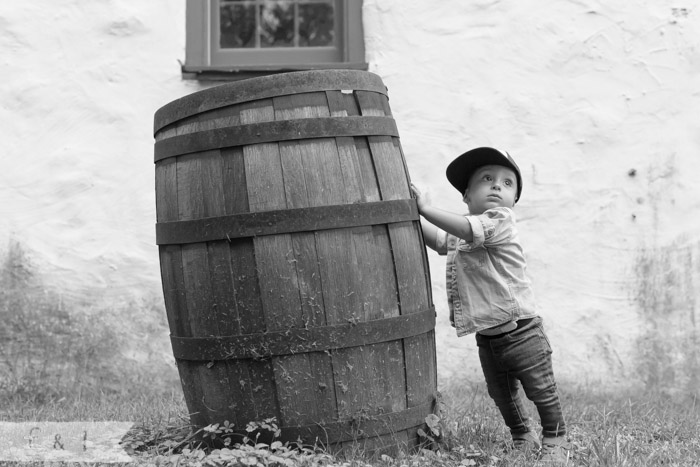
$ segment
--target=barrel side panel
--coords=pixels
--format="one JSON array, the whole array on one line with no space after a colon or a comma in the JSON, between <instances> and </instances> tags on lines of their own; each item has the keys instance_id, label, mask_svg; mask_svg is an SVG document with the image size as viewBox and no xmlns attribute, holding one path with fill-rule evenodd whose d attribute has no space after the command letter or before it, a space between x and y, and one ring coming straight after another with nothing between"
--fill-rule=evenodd
<instances>
[{"instance_id":1,"label":"barrel side panel","mask_svg":"<svg viewBox=\"0 0 700 467\"><path fill-rule=\"evenodd\" d=\"M432 306L432 300L427 272L428 265L425 257L419 221L389 225L389 230L397 280L398 293L400 298L401 314L410 314L425 310ZM406 430L405 436L414 441L417 437L417 427L422 426L424 419L432 409L430 402L435 400L437 393L437 385L435 367L434 331L420 335L403 338L403 366L405 370L406 396L407 407L425 406L427 411L415 420L415 426ZM409 177L399 139L388 137L369 137L367 139L381 193L383 199L404 199L410 197ZM358 96L359 107L363 115L391 115L387 97L376 93L360 92Z\"/></svg>"},{"instance_id":2,"label":"barrel side panel","mask_svg":"<svg viewBox=\"0 0 700 467\"><path fill-rule=\"evenodd\" d=\"M159 247L159 251L164 298L171 334L182 336L190 336L190 320L186 292L181 245L164 245ZM156 213L158 222L175 221L179 219L177 171L177 163L176 158L156 163L155 173L156 177ZM192 423L202 423L206 421L203 415L198 414L199 408L195 402L203 397L199 381L199 371L197 365L182 361L177 365L188 410L192 415Z\"/></svg>"},{"instance_id":3,"label":"barrel side panel","mask_svg":"<svg viewBox=\"0 0 700 467\"><path fill-rule=\"evenodd\" d=\"M199 242L182 246L183 273L189 321L189 336L214 336L226 334L227 329L222 329L222 324L229 328L230 309L224 305L230 299L225 296L225 290L230 290L230 268L226 262L227 246L222 250L220 242ZM224 202L220 151L213 150L177 158L178 198L179 220L197 219L224 214ZM227 362L178 361L178 366L185 367L193 381L187 381L192 385L199 385L196 399L188 402L188 408L198 417L209 423L232 417L228 392L221 388L231 386Z\"/></svg>"},{"instance_id":4,"label":"barrel side panel","mask_svg":"<svg viewBox=\"0 0 700 467\"><path fill-rule=\"evenodd\" d=\"M273 358L278 399L280 404L281 422L286 426L302 426L320 422L329 423L337 420L336 400L332 376L332 362L329 353L313 352ZM340 167L336 149L331 138L282 142L278 143L286 209L301 208L332 204L343 204L345 200L342 190L329 181L337 180ZM301 320L289 323L289 328L325 326L327 322L322 285L322 277L317 247L317 235L313 232L303 232L290 235L289 265L294 271L299 304L298 316ZM274 112L276 120L326 117L330 116L325 93L319 92L277 97L273 99Z\"/></svg>"}]
</instances>

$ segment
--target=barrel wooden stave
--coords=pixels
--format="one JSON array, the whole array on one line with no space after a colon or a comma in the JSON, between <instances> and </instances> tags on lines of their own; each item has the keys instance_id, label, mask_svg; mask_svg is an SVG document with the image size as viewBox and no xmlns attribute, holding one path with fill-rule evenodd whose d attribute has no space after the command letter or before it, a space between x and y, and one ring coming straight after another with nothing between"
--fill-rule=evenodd
<instances>
[{"instance_id":1,"label":"barrel wooden stave","mask_svg":"<svg viewBox=\"0 0 700 467\"><path fill-rule=\"evenodd\" d=\"M172 333L181 336L224 336L375 319L423 311L432 305L424 271L428 268L420 246L417 221L394 224L268 236L160 247L165 301ZM239 425L275 415L283 426L321 424L400 411L435 397L434 338L431 332L390 342L335 350L253 360L230 360L210 362L177 361L193 423L203 425L227 419ZM410 194L398 137L335 137L231 147L165 159L156 164L158 222L184 220L238 213L410 198ZM160 131L155 140L226 125L326 116L391 115L386 96L373 92L324 91L238 104L189 117ZM389 441L414 444L417 426L398 433L376 435L366 443L379 446ZM364 263L373 266L362 273Z\"/></svg>"}]
</instances>

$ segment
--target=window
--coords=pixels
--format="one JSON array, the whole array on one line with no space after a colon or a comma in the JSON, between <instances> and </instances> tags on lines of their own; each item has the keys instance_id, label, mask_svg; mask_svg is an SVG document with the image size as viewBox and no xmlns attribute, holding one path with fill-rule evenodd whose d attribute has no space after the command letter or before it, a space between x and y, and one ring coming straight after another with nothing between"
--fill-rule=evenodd
<instances>
[{"instance_id":1,"label":"window","mask_svg":"<svg viewBox=\"0 0 700 467\"><path fill-rule=\"evenodd\" d=\"M238 79L285 71L330 68L344 68L367 69L364 56L364 40L362 26L362 0L187 0L186 19L186 59L182 69L184 77L199 79Z\"/></svg>"}]
</instances>

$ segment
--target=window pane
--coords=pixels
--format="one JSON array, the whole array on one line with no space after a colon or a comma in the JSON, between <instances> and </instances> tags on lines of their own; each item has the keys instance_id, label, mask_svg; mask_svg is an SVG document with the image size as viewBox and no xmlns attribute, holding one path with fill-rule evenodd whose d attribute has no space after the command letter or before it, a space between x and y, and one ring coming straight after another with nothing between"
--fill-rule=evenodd
<instances>
[{"instance_id":1,"label":"window pane","mask_svg":"<svg viewBox=\"0 0 700 467\"><path fill-rule=\"evenodd\" d=\"M222 0L220 4L220 48L251 48L255 47L256 15L255 16L256 7L254 1L240 1L232 0L226 1Z\"/></svg>"},{"instance_id":2,"label":"window pane","mask_svg":"<svg viewBox=\"0 0 700 467\"><path fill-rule=\"evenodd\" d=\"M279 48L332 47L336 46L335 29L335 0L219 0L219 49L256 48Z\"/></svg>"},{"instance_id":3,"label":"window pane","mask_svg":"<svg viewBox=\"0 0 700 467\"><path fill-rule=\"evenodd\" d=\"M268 1L266 0L261 7L260 16L260 41L261 47L290 47L294 46L294 39L295 33L294 26L295 6L293 2L289 1Z\"/></svg>"},{"instance_id":4,"label":"window pane","mask_svg":"<svg viewBox=\"0 0 700 467\"><path fill-rule=\"evenodd\" d=\"M332 1L324 2L304 2L299 5L299 47L307 47L330 46L334 45L334 10Z\"/></svg>"}]
</instances>

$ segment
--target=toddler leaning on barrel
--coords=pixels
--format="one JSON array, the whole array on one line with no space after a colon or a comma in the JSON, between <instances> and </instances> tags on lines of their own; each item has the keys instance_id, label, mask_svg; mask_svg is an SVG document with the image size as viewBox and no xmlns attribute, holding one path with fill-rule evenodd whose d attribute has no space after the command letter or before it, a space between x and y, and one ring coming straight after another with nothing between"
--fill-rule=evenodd
<instances>
[{"instance_id":1,"label":"toddler leaning on barrel","mask_svg":"<svg viewBox=\"0 0 700 467\"><path fill-rule=\"evenodd\" d=\"M422 218L421 224L427 246L447 257L447 290L451 322L460 337L475 332L482 367L490 397L494 400L511 432L514 448L522 451L540 450L543 461L566 462L569 455L565 424L553 372L550 344L543 330L542 322L526 270L526 262L519 238L513 209L522 192L522 178L518 166L508 153L489 147L482 147L466 151L447 166L447 179L460 193L470 212L466 216L433 207L416 187L412 186ZM532 430L526 408L519 392L521 386L528 398L534 402L540 415L542 430L542 443Z\"/></svg>"}]
</instances>

